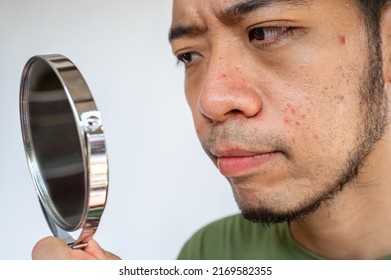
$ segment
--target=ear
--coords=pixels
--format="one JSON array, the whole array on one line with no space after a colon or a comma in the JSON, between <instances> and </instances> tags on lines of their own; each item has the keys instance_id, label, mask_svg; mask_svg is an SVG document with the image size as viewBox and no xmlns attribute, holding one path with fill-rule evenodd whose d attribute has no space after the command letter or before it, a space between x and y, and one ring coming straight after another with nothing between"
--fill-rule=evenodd
<instances>
[{"instance_id":1,"label":"ear","mask_svg":"<svg viewBox=\"0 0 391 280\"><path fill-rule=\"evenodd\" d=\"M383 65L383 70L384 80L387 91L391 91L391 3L386 3L382 10L382 15L380 24L381 28L382 45Z\"/></svg>"}]
</instances>

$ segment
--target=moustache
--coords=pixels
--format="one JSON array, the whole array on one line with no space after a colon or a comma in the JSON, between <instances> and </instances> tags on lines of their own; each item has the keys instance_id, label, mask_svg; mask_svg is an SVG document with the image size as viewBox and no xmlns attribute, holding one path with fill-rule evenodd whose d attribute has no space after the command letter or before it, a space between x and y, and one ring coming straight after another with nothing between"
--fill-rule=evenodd
<instances>
[{"instance_id":1,"label":"moustache","mask_svg":"<svg viewBox=\"0 0 391 280\"><path fill-rule=\"evenodd\" d=\"M269 152L276 151L289 155L292 149L292 143L286 137L275 131L269 131L250 128L238 123L226 123L214 125L203 139L200 138L201 144L203 148L207 153L211 153L210 151L228 148L234 148L254 152Z\"/></svg>"}]
</instances>

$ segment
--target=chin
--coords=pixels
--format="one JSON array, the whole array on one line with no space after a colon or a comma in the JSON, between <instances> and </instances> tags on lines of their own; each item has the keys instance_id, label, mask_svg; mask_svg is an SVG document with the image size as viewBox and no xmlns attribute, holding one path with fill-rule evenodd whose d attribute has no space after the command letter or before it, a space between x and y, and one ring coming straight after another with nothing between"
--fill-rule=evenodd
<instances>
[{"instance_id":1,"label":"chin","mask_svg":"<svg viewBox=\"0 0 391 280\"><path fill-rule=\"evenodd\" d=\"M299 182L285 181L272 184L256 184L252 182L241 183L231 184L234 197L244 217L251 221L264 224L280 223L301 220L315 212L322 206L326 204L340 194L342 189L339 184L326 184L323 182L312 183L307 180L302 180ZM318 186L318 189L314 189L314 186Z\"/></svg>"},{"instance_id":2,"label":"chin","mask_svg":"<svg viewBox=\"0 0 391 280\"><path fill-rule=\"evenodd\" d=\"M263 202L259 201L256 203L253 201L242 201L238 203L238 205L244 217L248 220L266 225L277 223L289 222L302 220L314 213L321 207L336 196L336 193L327 193L327 194L316 196L311 199L307 199L303 201L297 201L293 205L294 198L276 199L271 198Z\"/></svg>"}]
</instances>

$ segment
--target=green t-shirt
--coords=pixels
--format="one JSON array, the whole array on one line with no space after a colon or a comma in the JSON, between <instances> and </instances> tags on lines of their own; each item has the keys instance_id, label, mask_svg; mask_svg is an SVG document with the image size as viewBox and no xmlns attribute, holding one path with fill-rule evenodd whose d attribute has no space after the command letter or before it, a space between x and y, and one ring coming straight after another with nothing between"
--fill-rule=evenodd
<instances>
[{"instance_id":1,"label":"green t-shirt","mask_svg":"<svg viewBox=\"0 0 391 280\"><path fill-rule=\"evenodd\" d=\"M197 232L193 236L184 246L177 259L188 260L272 260L318 260L322 258L306 249L296 242L292 237L287 223L275 224L268 227L245 220L241 215L235 215L220 220L208 225Z\"/></svg>"}]
</instances>

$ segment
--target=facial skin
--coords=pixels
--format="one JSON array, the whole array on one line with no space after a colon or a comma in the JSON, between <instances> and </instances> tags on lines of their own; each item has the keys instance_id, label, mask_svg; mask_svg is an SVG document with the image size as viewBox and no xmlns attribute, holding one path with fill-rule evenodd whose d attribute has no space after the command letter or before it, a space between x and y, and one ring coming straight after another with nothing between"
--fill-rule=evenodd
<instances>
[{"instance_id":1,"label":"facial skin","mask_svg":"<svg viewBox=\"0 0 391 280\"><path fill-rule=\"evenodd\" d=\"M373 62L379 58L371 56L365 29L360 13L353 0L273 1L243 1L243 9L238 8L241 1L233 0L176 0L174 6L171 40L173 52L185 65L186 73L185 90L187 99L192 112L197 133L205 151L230 183L236 200L240 208L250 219L266 223L297 219L315 210L343 188L356 180L366 157L376 142L382 137L386 123L387 99L382 91L381 66ZM375 100L370 95L378 96Z\"/></svg>"}]
</instances>

